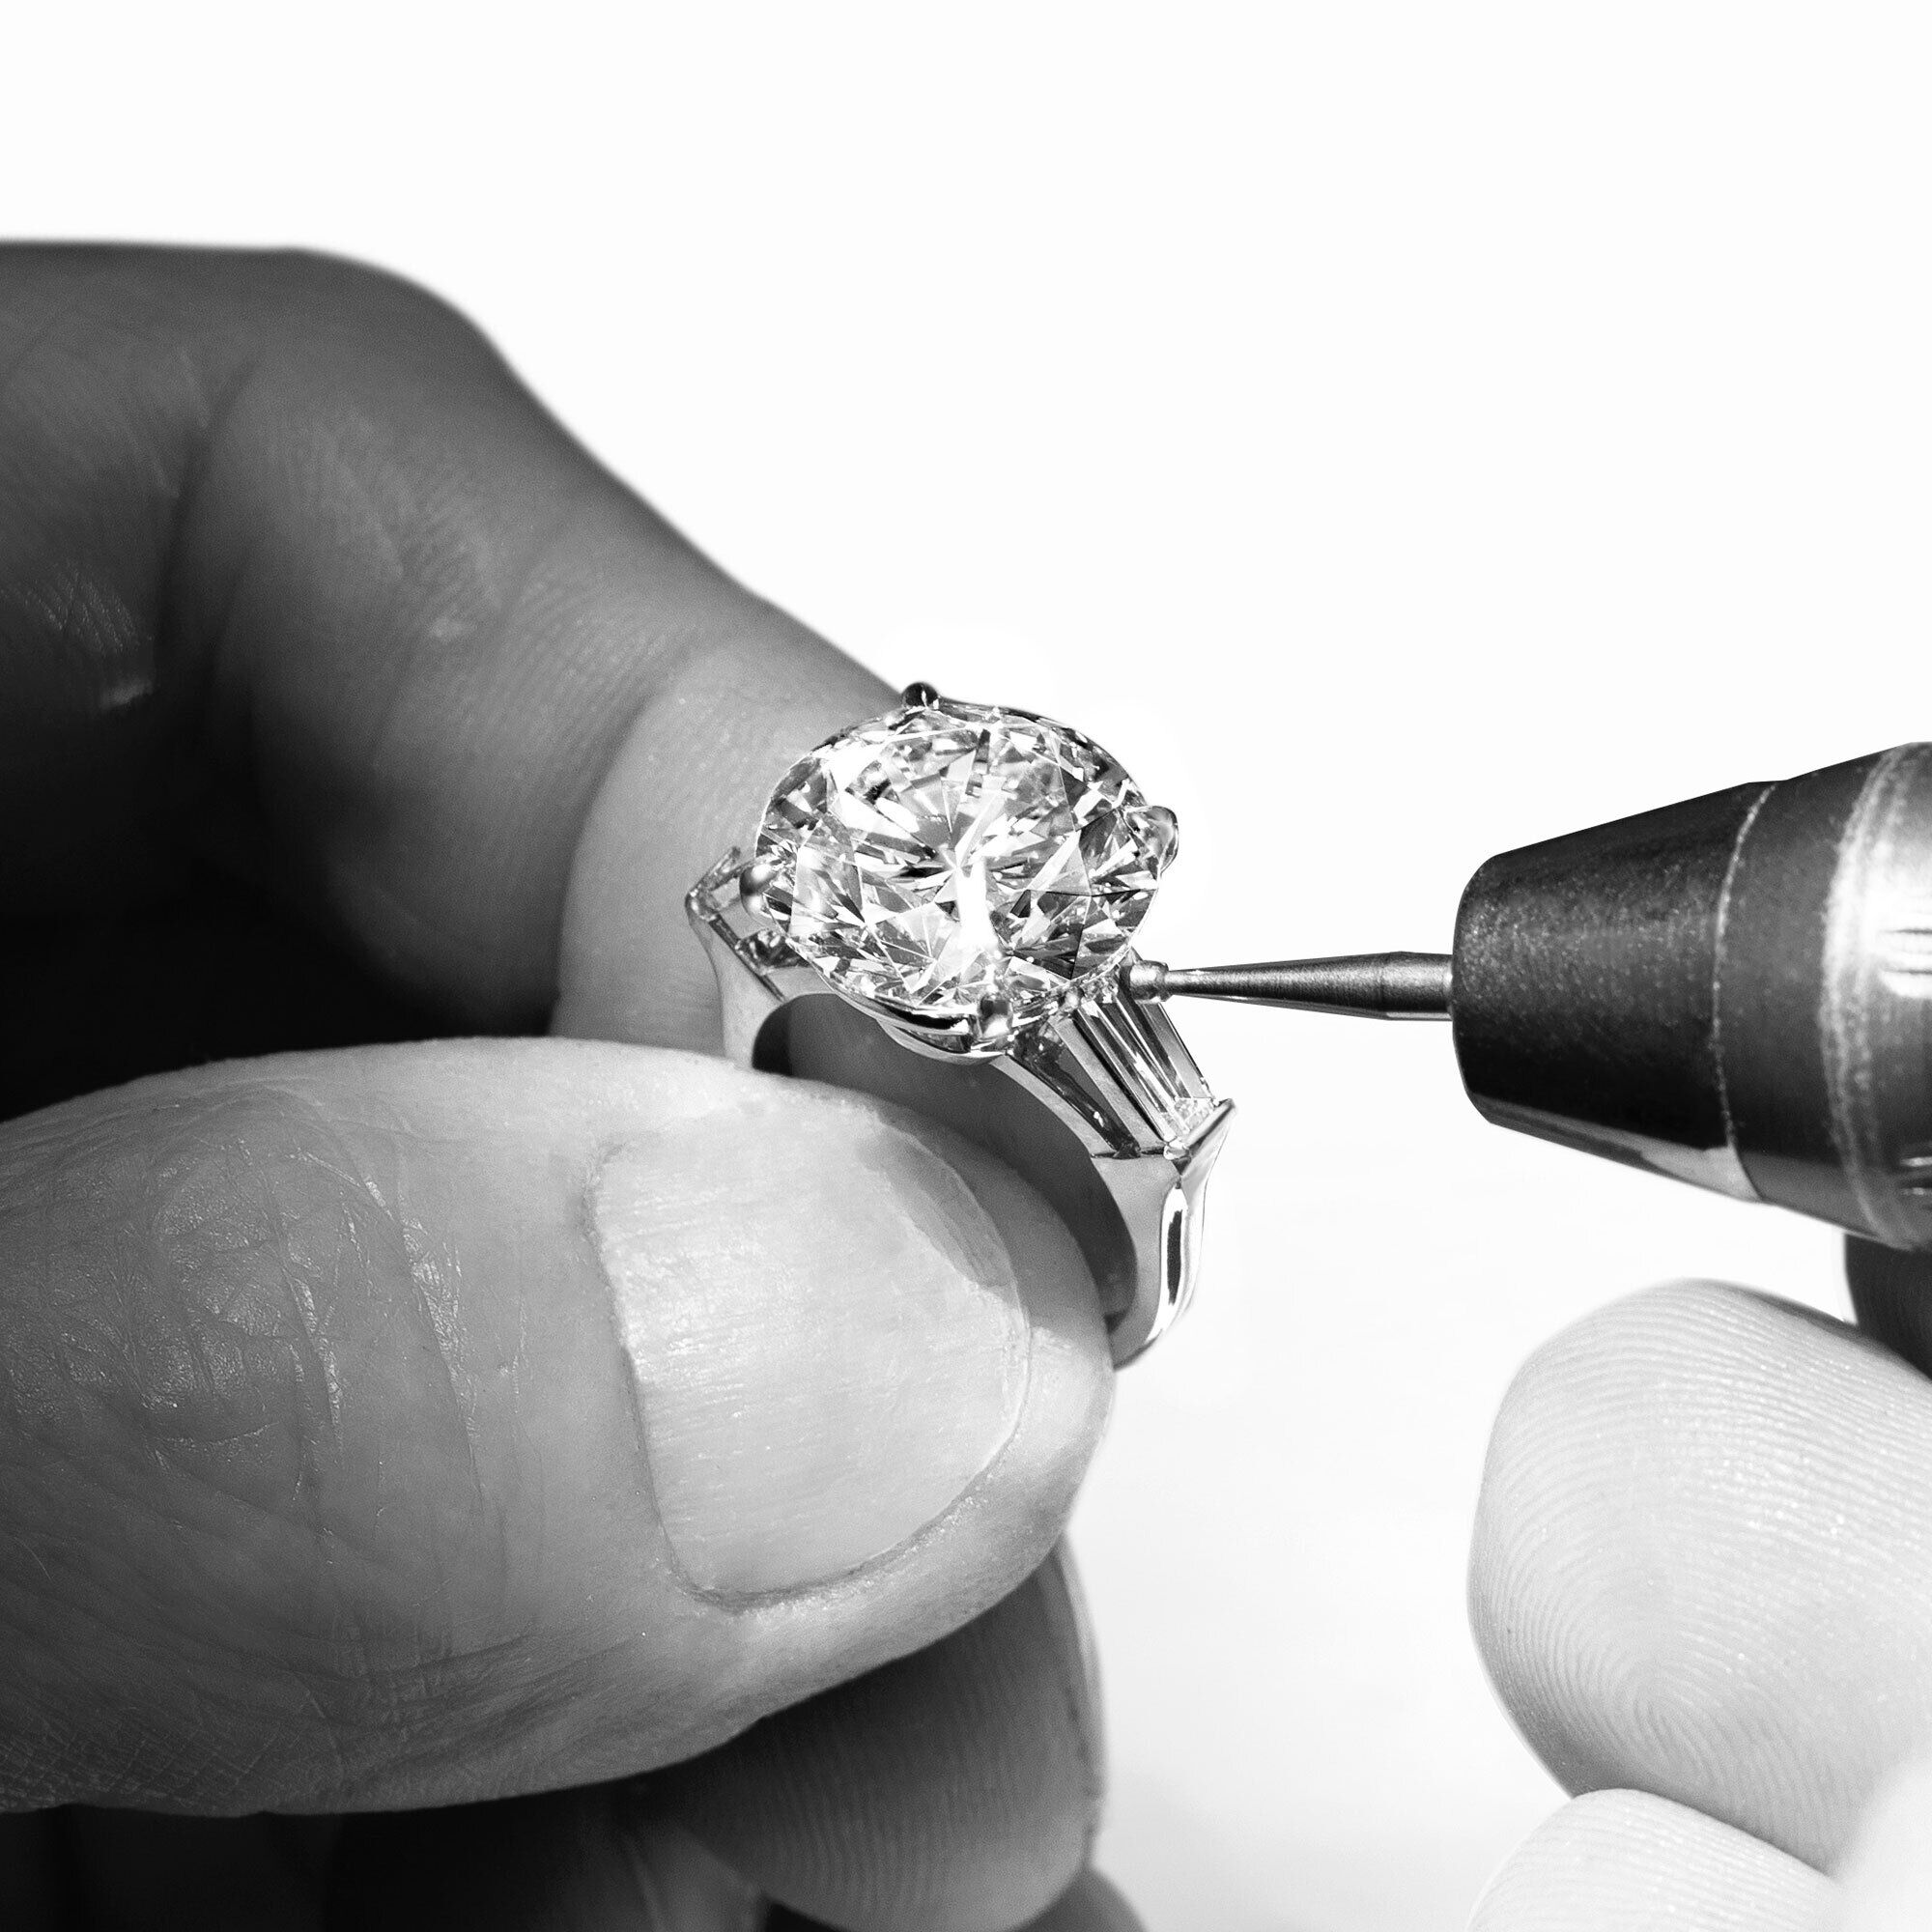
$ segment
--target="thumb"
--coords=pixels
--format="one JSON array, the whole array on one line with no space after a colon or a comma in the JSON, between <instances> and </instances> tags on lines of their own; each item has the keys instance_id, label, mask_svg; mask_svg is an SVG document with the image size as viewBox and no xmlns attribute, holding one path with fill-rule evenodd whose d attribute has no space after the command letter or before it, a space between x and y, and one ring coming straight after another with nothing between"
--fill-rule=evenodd
<instances>
[{"instance_id":1,"label":"thumb","mask_svg":"<svg viewBox=\"0 0 1932 1932\"><path fill-rule=\"evenodd\" d=\"M446 1043L232 1064L140 1083L0 1127L0 1609L10 1635L0 1680L0 1804L23 1809L84 1799L210 1812L437 1804L611 1777L686 1756L822 1687L935 1640L1013 1588L1048 1555L1104 1416L1111 1375L1094 1292L1071 1238L1025 1184L974 1148L877 1102L679 1053L560 1040Z\"/></svg>"}]
</instances>

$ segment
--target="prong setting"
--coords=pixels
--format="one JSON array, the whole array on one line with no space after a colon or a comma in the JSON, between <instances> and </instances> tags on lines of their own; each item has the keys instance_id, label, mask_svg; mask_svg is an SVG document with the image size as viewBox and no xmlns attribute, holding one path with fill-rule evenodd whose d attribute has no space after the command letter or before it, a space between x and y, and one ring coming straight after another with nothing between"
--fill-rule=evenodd
<instances>
[{"instance_id":1,"label":"prong setting","mask_svg":"<svg viewBox=\"0 0 1932 1932\"><path fill-rule=\"evenodd\" d=\"M926 680L915 680L904 687L900 694L899 700L902 706L909 709L925 708L937 703L941 696L937 686Z\"/></svg>"},{"instance_id":2,"label":"prong setting","mask_svg":"<svg viewBox=\"0 0 1932 1932\"><path fill-rule=\"evenodd\" d=\"M1163 806L1149 807L1145 815L1149 831L1149 842L1156 871L1164 870L1177 855L1179 836L1178 815L1170 809Z\"/></svg>"},{"instance_id":3,"label":"prong setting","mask_svg":"<svg viewBox=\"0 0 1932 1932\"><path fill-rule=\"evenodd\" d=\"M740 901L746 912L755 919L764 920L771 917L767 895L776 878L776 868L770 861L760 859L748 863L739 875L738 886Z\"/></svg>"},{"instance_id":4,"label":"prong setting","mask_svg":"<svg viewBox=\"0 0 1932 1932\"><path fill-rule=\"evenodd\" d=\"M974 1046L983 1052L1005 1052L1011 1043L1013 1027L1011 1008L1006 1000L990 995L980 1001L974 1015L972 1033Z\"/></svg>"}]
</instances>

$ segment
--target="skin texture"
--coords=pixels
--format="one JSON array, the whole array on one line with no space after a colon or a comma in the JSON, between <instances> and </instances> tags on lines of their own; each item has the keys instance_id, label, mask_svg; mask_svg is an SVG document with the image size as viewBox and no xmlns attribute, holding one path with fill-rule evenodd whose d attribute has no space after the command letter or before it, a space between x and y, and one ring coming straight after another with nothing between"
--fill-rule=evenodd
<instances>
[{"instance_id":1,"label":"skin texture","mask_svg":"<svg viewBox=\"0 0 1932 1932\"><path fill-rule=\"evenodd\" d=\"M1518 1723L1572 1790L1634 1785L1712 1813L1822 1868L1837 1856L1885 1773L1932 1740L1932 1690L1918 1665L1932 1635L1932 1534L1923 1518L1920 1471L1932 1463L1932 1386L1911 1366L1844 1325L1738 1291L1693 1284L1619 1302L1547 1346L1520 1374L1496 1427L1474 1546L1472 1602L1479 1642Z\"/></svg>"},{"instance_id":2,"label":"skin texture","mask_svg":"<svg viewBox=\"0 0 1932 1932\"><path fill-rule=\"evenodd\" d=\"M607 1153L590 1188L592 1219L635 1380L653 1497L680 1570L697 1590L739 1596L805 1587L865 1565L936 1522L1003 1451L1019 1421L1032 1364L1019 1264L990 1212L934 1148L949 1138L819 1089L815 1119L758 1094L669 1122ZM1011 1223L1030 1215L1039 1247L1060 1231L1032 1201L1018 1212L997 1198ZM982 1190L1000 1185L1000 1171L960 1145L952 1159L978 1166ZM1024 1269L1083 1277L1077 1252Z\"/></svg>"},{"instance_id":3,"label":"skin texture","mask_svg":"<svg viewBox=\"0 0 1932 1932\"><path fill-rule=\"evenodd\" d=\"M1932 1270L1922 1259L1875 1258L1850 1243L1850 1271L1863 1330L1734 1288L1697 1282L1656 1289L1597 1312L1537 1351L1510 1389L1492 1437L1471 1553L1473 1628L1498 1693L1531 1745L1571 1790L1599 1793L1526 1844L1499 1876L1477 1921L1486 1927L1654 1923L1667 1903L1673 1924L1923 1922L1932 1906L1932 1875L1898 1850L1915 1811L1909 1774L1932 1734L1922 1660L1932 1633L1932 1579L1920 1502L1932 1439L1922 1313ZM1580 1884L1597 1872L1628 1871L1626 1916L1589 1917ZM1841 1900L1817 1873L1847 1867L1854 1880Z\"/></svg>"},{"instance_id":4,"label":"skin texture","mask_svg":"<svg viewBox=\"0 0 1932 1932\"><path fill-rule=\"evenodd\" d=\"M1836 1858L1884 1773L1932 1739L1932 1686L1919 1680L1932 1596L1932 1549L1918 1474L1932 1461L1932 1389L1912 1367L1840 1323L1733 1290L1695 1285L1620 1302L1549 1345L1522 1372L1497 1424L1474 1555L1474 1616L1485 1655L1524 1732L1571 1790L1631 1784L1695 1805L1822 1867Z\"/></svg>"},{"instance_id":5,"label":"skin texture","mask_svg":"<svg viewBox=\"0 0 1932 1932\"><path fill-rule=\"evenodd\" d=\"M270 1804L309 1820L69 1808L6 1821L0 1869L7 1923L145 1923L189 1899L196 1924L368 1923L357 1902L421 1872L452 1895L464 1825L569 1847L553 1884L481 1891L466 1925L608 1922L612 1914L701 1932L764 1911L690 1831L665 1820L693 1755L795 1705L863 1763L867 1725L949 1736L955 1770L1005 1737L980 1691L974 1614L1037 1590L1107 1407L1111 1375L1090 1282L1059 1227L1018 1181L916 1123L691 1054L716 1047L714 993L679 911L689 880L742 833L775 772L831 729L883 707L871 676L741 589L572 444L463 320L421 292L367 270L305 258L72 249L0 251L0 1294L10 1379L0 1408L0 1786L14 1804L90 1797L114 1805L242 1814ZM789 1390L796 1437L845 1500L696 1584L660 1515L645 1420L654 1367L626 1344L620 1302L687 1293L724 1354L748 1337L749 1293L822 1278L799 1257L815 1212L857 1288L847 1332L907 1400L945 1405L948 1374L972 1374L951 1445L858 1474L838 1387ZM838 1819L821 1901L870 1895L873 1848L909 1845L932 1897L1000 1897L1002 1918L1032 1918L1077 1874L1096 1804L1097 1714L1091 1697L1050 1699L1075 1730L1024 1815L898 1779L867 1816ZM738 1138L714 1132L699 1173L674 1124L734 1110L797 1109L795 1137L823 1132L832 1105L853 1155L825 1192L734 1252L714 1235L719 1179L754 1194L770 1122ZM1072 1619L1008 1613L1017 1682L1085 1683ZM944 1331L951 1298L983 1305L1002 1392L987 1412L972 1350L929 1346ZM815 1702L907 1654L965 1643L967 1658L868 1696L858 1707ZM908 1268L940 1326L876 1346L864 1312L903 1311L882 1285ZM756 1748L706 1777L719 1828L767 1790ZM633 1208L611 1253L598 1241L599 1181L622 1167ZM538 1031L568 1037L351 1050L365 1041ZM863 1186L876 1213L856 1240L838 1194ZM670 1400L657 1455L695 1439ZM395 1807L346 1833L332 1806Z\"/></svg>"},{"instance_id":6,"label":"skin texture","mask_svg":"<svg viewBox=\"0 0 1932 1932\"><path fill-rule=\"evenodd\" d=\"M1643 1932L1659 1926L1695 1927L1698 1932L1814 1932L1833 1902L1833 1888L1818 1873L1756 1839L1684 1806L1635 1791L1601 1791L1574 1801L1530 1836L1486 1890L1469 1922L1469 1932Z\"/></svg>"},{"instance_id":7,"label":"skin texture","mask_svg":"<svg viewBox=\"0 0 1932 1932\"><path fill-rule=\"evenodd\" d=\"M339 1919L376 1932L419 1925L452 1910L457 1923L496 1922L489 1901L504 1889L529 1886L529 1871L566 1834L573 1889L623 1865L641 1833L656 1861L680 1833L722 1871L748 1875L753 1890L791 1901L784 1924L829 1922L868 1932L932 1924L972 1928L1013 1926L1077 1881L1101 1794L1094 1683L1075 1579L1059 1560L958 1637L788 1709L673 1776L654 1778L614 1806L608 1792L543 1803L469 1807L432 1820L438 1854L410 1866L423 1840L416 1821L379 1816L351 1821L336 1857ZM967 1820L984 1840L1030 1844L1027 1860L969 1867L943 1847ZM1065 1809L1057 1794L1071 1784L1091 1794L1080 1812ZM445 1896L451 1871L465 1874L454 1907ZM1093 1921L1110 1928L1134 1922L1118 1913ZM1037 1829L1042 1810L1057 1820L1050 1832Z\"/></svg>"},{"instance_id":8,"label":"skin texture","mask_svg":"<svg viewBox=\"0 0 1932 1932\"><path fill-rule=\"evenodd\" d=\"M1095 1297L1070 1239L1025 1187L972 1149L854 1097L761 1080L706 1059L581 1043L482 1042L299 1057L152 1081L0 1129L8 1194L37 1203L0 1225L10 1357L0 1451L10 1477L8 1804L148 1801L203 1810L404 1805L582 1782L678 1759L994 1602L1043 1560L1107 1398ZM850 1291L842 1326L886 1409L929 1403L983 1414L982 1283L930 1250L912 1292L958 1298L977 1326L964 1351L904 1337L902 1227L968 1213L1007 1271L991 1367L1011 1366L1011 1402L963 1448L891 1421L893 1462L853 1428L851 1393L836 1375L750 1388L702 1441L673 1404L652 1424L615 1309L623 1295L583 1218L594 1177L623 1158L657 1202L649 1237L658 1325L703 1332L715 1362L753 1359L770 1339L738 1276L766 1272L755 1224L721 1258L707 1213L668 1214L692 1181L675 1126L761 1107L768 1134L896 1147L892 1198L859 1230L829 1189L792 1203L787 1239L838 1252ZM722 1431L738 1439L776 1428L833 1500L763 1539L760 1602L703 1591L681 1560L708 1528L712 1549L737 1548L734 1498L700 1490ZM713 1174L753 1193L768 1141L754 1134L707 1144ZM783 1320L787 1284L780 1257L771 1320ZM660 1498L680 1503L678 1549Z\"/></svg>"}]
</instances>

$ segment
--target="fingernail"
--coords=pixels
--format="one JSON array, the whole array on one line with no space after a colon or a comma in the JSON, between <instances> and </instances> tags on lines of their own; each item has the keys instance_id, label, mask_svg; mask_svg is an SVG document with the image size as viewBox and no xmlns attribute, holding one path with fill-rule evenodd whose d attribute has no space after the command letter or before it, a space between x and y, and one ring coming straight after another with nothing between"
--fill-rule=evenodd
<instances>
[{"instance_id":1,"label":"fingernail","mask_svg":"<svg viewBox=\"0 0 1932 1932\"><path fill-rule=\"evenodd\" d=\"M661 1520L687 1578L701 1591L750 1594L800 1588L847 1573L897 1547L947 1513L1012 1434L1023 1397L1030 1333L1011 1261L997 1227L922 1124L847 1094L799 1085L779 1095L753 1094L633 1139L606 1156L590 1190L597 1237L637 1386L646 1455Z\"/></svg>"}]
</instances>

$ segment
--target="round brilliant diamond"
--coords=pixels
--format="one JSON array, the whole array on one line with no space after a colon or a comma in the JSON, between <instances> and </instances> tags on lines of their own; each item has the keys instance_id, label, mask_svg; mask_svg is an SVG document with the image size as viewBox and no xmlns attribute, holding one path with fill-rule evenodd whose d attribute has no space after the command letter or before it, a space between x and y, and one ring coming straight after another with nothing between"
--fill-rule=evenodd
<instances>
[{"instance_id":1,"label":"round brilliant diamond","mask_svg":"<svg viewBox=\"0 0 1932 1932\"><path fill-rule=\"evenodd\" d=\"M1063 1008L1117 967L1176 848L1174 818L1147 802L1118 761L1080 732L1023 711L942 698L902 708L837 734L797 762L773 792L758 834L755 856L773 868L763 899L792 948L838 988L888 1009L941 1022L1004 1007L1016 1030Z\"/></svg>"}]
</instances>

